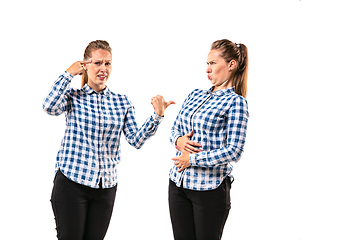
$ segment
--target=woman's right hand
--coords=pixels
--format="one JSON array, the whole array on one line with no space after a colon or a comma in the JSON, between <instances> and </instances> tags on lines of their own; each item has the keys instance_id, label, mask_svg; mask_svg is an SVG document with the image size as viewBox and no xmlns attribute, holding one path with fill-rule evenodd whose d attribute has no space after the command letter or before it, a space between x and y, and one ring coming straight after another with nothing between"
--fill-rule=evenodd
<instances>
[{"instance_id":1,"label":"woman's right hand","mask_svg":"<svg viewBox=\"0 0 360 240\"><path fill-rule=\"evenodd\" d=\"M201 149L198 148L203 147L201 146L202 145L196 142L190 141L190 139L193 135L193 131L191 131L191 132L183 136L179 137L176 141L176 149L182 152L195 153L201 152Z\"/></svg>"},{"instance_id":2,"label":"woman's right hand","mask_svg":"<svg viewBox=\"0 0 360 240\"><path fill-rule=\"evenodd\" d=\"M93 61L91 60L89 61L78 61L72 64L66 71L72 75L72 76L81 75L84 73L85 69L85 65L90 63Z\"/></svg>"}]
</instances>

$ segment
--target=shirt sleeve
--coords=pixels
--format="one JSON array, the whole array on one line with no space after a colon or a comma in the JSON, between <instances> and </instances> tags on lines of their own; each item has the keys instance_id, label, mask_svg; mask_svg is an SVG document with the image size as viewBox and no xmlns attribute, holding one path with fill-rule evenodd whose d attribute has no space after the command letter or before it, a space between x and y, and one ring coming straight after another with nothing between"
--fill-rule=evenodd
<instances>
[{"instance_id":1,"label":"shirt sleeve","mask_svg":"<svg viewBox=\"0 0 360 240\"><path fill-rule=\"evenodd\" d=\"M67 92L68 93L67 89L73 77L71 74L65 71L62 75L61 74L52 86L47 95L44 99L43 102L42 106L44 111L50 115L54 115L57 116L63 113L69 109L71 105L69 99Z\"/></svg>"},{"instance_id":2,"label":"shirt sleeve","mask_svg":"<svg viewBox=\"0 0 360 240\"><path fill-rule=\"evenodd\" d=\"M159 116L155 113L153 113L150 117L146 119L145 123L142 125L140 129L138 129L137 124L135 120L135 110L134 108L131 104L125 116L124 130L125 137L128 143L132 146L138 149L142 147L142 146L146 141L148 139L155 134L163 118L163 117Z\"/></svg>"},{"instance_id":3,"label":"shirt sleeve","mask_svg":"<svg viewBox=\"0 0 360 240\"><path fill-rule=\"evenodd\" d=\"M244 147L245 143L247 127L248 119L249 116L247 107L247 103L245 99L239 96L233 103L229 111L227 118L228 120L226 132L227 135L226 144L223 148L198 153L189 155L189 158L191 166L208 167L213 167L219 165L228 163L232 161L237 162L240 160Z\"/></svg>"}]
</instances>

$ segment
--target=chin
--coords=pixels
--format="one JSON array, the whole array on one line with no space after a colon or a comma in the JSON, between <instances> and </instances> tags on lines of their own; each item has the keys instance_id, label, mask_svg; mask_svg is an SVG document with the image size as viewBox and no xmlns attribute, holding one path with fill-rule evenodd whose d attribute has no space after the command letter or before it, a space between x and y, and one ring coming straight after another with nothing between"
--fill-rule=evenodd
<instances>
[{"instance_id":1,"label":"chin","mask_svg":"<svg viewBox=\"0 0 360 240\"><path fill-rule=\"evenodd\" d=\"M99 80L98 79L97 84L102 85L104 85L107 81L107 79L103 79L105 80Z\"/></svg>"}]
</instances>

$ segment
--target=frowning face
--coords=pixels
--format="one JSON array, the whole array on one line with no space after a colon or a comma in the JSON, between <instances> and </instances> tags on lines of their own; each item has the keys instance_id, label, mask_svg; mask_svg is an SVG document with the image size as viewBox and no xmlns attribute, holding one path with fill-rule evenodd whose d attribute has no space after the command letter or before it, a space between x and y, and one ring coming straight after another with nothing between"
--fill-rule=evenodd
<instances>
[{"instance_id":1,"label":"frowning face","mask_svg":"<svg viewBox=\"0 0 360 240\"><path fill-rule=\"evenodd\" d=\"M221 52L220 50L211 50L208 55L207 61L207 65L208 65L206 70L208 78L211 82L214 87L213 91L229 88L233 86L233 80L229 78L231 78L232 62L228 63L220 56Z\"/></svg>"},{"instance_id":2,"label":"frowning face","mask_svg":"<svg viewBox=\"0 0 360 240\"><path fill-rule=\"evenodd\" d=\"M112 71L112 54L109 52L105 50L102 49L98 49L93 51L90 59L86 59L92 61L91 63L86 65L86 68L88 76L88 82L87 84L94 90L98 92L103 91L106 87L106 83Z\"/></svg>"}]
</instances>

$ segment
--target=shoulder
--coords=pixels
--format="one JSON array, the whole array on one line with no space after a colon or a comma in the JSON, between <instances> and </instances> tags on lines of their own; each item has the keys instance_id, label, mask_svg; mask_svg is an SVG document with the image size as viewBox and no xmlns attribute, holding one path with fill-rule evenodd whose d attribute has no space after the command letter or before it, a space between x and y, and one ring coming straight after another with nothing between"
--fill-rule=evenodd
<instances>
[{"instance_id":1,"label":"shoulder","mask_svg":"<svg viewBox=\"0 0 360 240\"><path fill-rule=\"evenodd\" d=\"M195 101L199 100L203 98L207 95L207 91L206 90L197 89L193 90L193 91L189 93L184 102L184 104L194 101Z\"/></svg>"},{"instance_id":2,"label":"shoulder","mask_svg":"<svg viewBox=\"0 0 360 240\"><path fill-rule=\"evenodd\" d=\"M197 94L206 94L210 92L210 90L198 89L194 89L192 92L192 93Z\"/></svg>"},{"instance_id":3,"label":"shoulder","mask_svg":"<svg viewBox=\"0 0 360 240\"><path fill-rule=\"evenodd\" d=\"M243 96L236 94L233 96L232 97L232 107L236 109L238 109L236 110L241 112L239 113L247 114L245 115L249 116L248 108L248 104L246 99Z\"/></svg>"},{"instance_id":4,"label":"shoulder","mask_svg":"<svg viewBox=\"0 0 360 240\"><path fill-rule=\"evenodd\" d=\"M241 104L243 104L247 105L247 100L242 96L235 93L230 95L234 102Z\"/></svg>"},{"instance_id":5,"label":"shoulder","mask_svg":"<svg viewBox=\"0 0 360 240\"><path fill-rule=\"evenodd\" d=\"M207 90L198 89L194 89L188 96L189 97L193 97L202 96L208 94L209 91Z\"/></svg>"}]
</instances>

